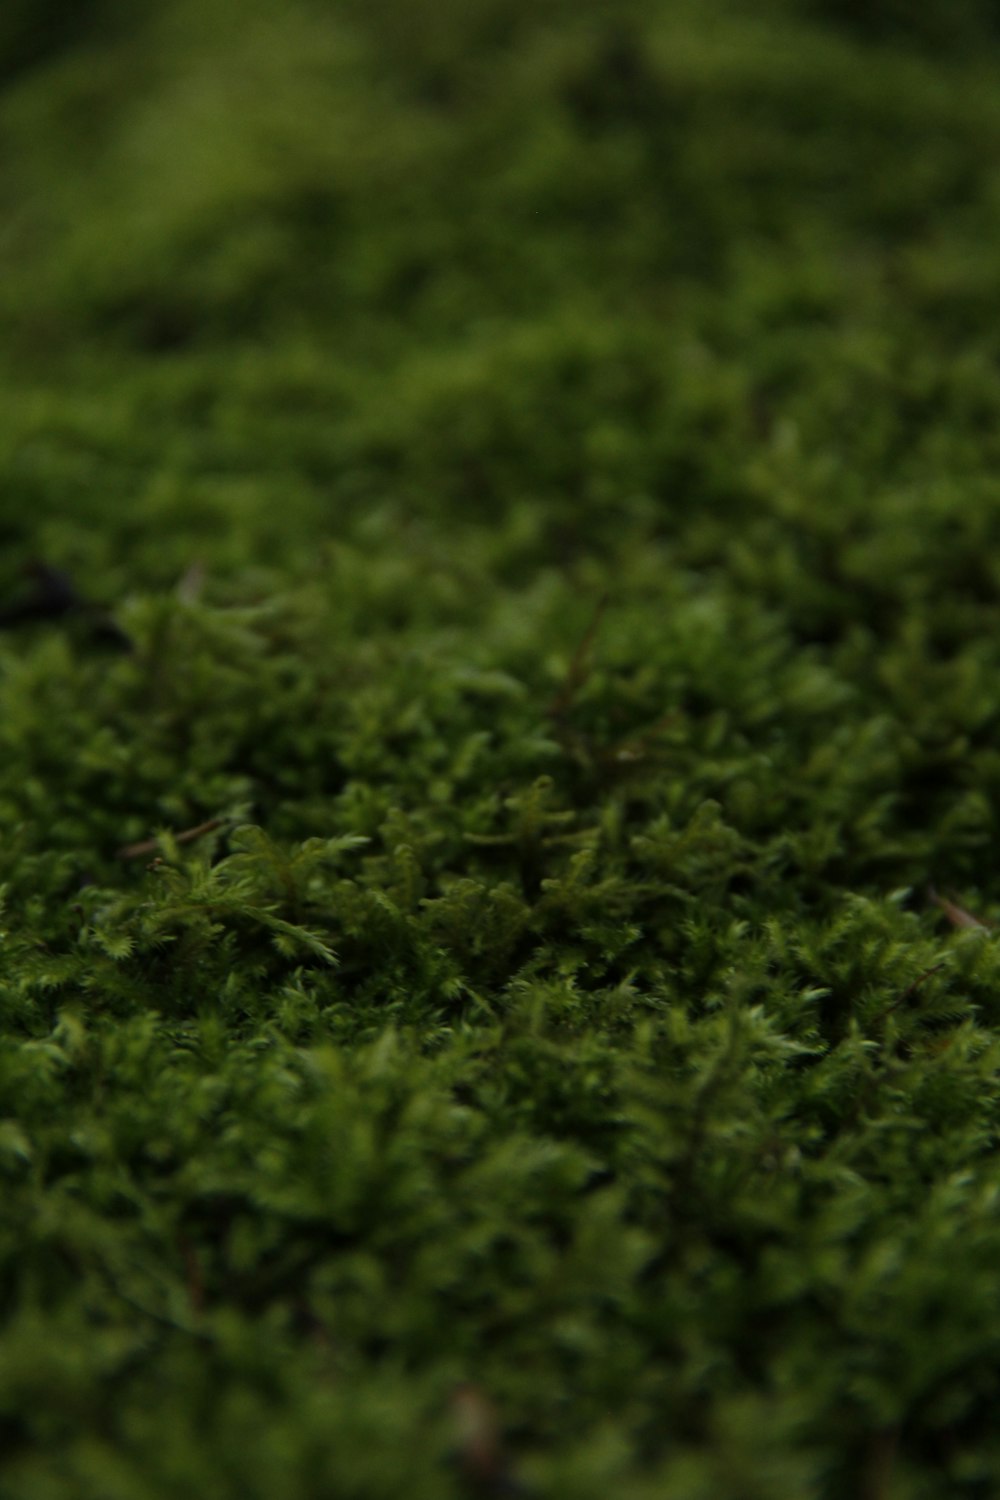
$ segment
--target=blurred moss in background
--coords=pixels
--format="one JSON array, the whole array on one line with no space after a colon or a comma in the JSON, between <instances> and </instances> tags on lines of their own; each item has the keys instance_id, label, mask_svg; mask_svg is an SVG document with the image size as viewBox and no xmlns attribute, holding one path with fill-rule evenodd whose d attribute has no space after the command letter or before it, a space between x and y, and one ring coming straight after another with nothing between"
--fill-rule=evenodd
<instances>
[{"instance_id":1,"label":"blurred moss in background","mask_svg":"<svg viewBox=\"0 0 1000 1500\"><path fill-rule=\"evenodd\" d=\"M393 506L398 517L495 522L530 504L533 559L609 545L625 526L677 528L693 508L775 510L769 469L842 514L866 506L869 483L935 465L927 446L964 440L920 420L927 402L989 403L992 266L986 247L996 230L994 12L989 4L797 3L542 4L278 3L18 4L2 15L0 308L6 333L1 358L15 396L3 413L7 538L102 574L124 564L122 545L144 517L170 519L174 543L126 549L133 575L163 582L204 534L240 515L247 556L269 556L299 521L341 531L374 505ZM280 489L284 525L268 517Z\"/></svg>"},{"instance_id":2,"label":"blurred moss in background","mask_svg":"<svg viewBox=\"0 0 1000 1500\"><path fill-rule=\"evenodd\" d=\"M60 546L100 571L111 558L73 533L67 512L119 504L165 516L177 485L177 523L193 508L205 528L237 506L250 534L271 549L274 529L236 494L251 471L266 491L279 477L292 513L347 526L359 507L390 500L402 513L494 518L524 499L547 505L555 526L601 546L645 496L683 489L687 505L744 484L751 443L767 463L767 433L797 431L815 467L825 446L866 467L922 429L883 401L863 438L853 418L880 380L917 389L962 376L939 367L956 356L967 370L988 320L992 280L970 247L988 242L997 216L990 145L998 129L988 50L996 25L991 5L803 4L523 4L277 3L19 4L4 8L0 267L6 367L22 394L4 419L11 515L30 512L39 548L57 511L70 526ZM925 329L923 369L916 337L899 356L899 317ZM179 557L159 551L161 577Z\"/></svg>"}]
</instances>

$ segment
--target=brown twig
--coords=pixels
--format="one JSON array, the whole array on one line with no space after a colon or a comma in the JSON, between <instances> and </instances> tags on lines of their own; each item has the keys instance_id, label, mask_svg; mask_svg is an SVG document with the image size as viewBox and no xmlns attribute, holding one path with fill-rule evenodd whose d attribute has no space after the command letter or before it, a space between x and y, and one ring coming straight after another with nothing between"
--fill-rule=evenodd
<instances>
[{"instance_id":1,"label":"brown twig","mask_svg":"<svg viewBox=\"0 0 1000 1500\"><path fill-rule=\"evenodd\" d=\"M118 848L117 857L124 860L138 859L158 854L162 846L160 836L141 841ZM222 818L212 818L192 828L171 835L177 844L188 844L220 828L226 820Z\"/></svg>"},{"instance_id":2,"label":"brown twig","mask_svg":"<svg viewBox=\"0 0 1000 1500\"><path fill-rule=\"evenodd\" d=\"M892 1481L897 1461L901 1434L898 1426L891 1426L872 1433L869 1442L864 1487L864 1500L886 1500L893 1485Z\"/></svg>"},{"instance_id":3,"label":"brown twig","mask_svg":"<svg viewBox=\"0 0 1000 1500\"><path fill-rule=\"evenodd\" d=\"M953 927L972 930L989 930L992 925L972 914L949 899L940 895L932 884L928 889L928 898L942 910Z\"/></svg>"},{"instance_id":4,"label":"brown twig","mask_svg":"<svg viewBox=\"0 0 1000 1500\"><path fill-rule=\"evenodd\" d=\"M939 961L921 973L886 1009L883 1015L888 1015L911 998L928 978L945 966L947 958Z\"/></svg>"},{"instance_id":5,"label":"brown twig","mask_svg":"<svg viewBox=\"0 0 1000 1500\"><path fill-rule=\"evenodd\" d=\"M180 1234L178 1242L183 1261L189 1301L192 1313L199 1319L205 1311L206 1295L204 1276L195 1246L186 1235Z\"/></svg>"},{"instance_id":6,"label":"brown twig","mask_svg":"<svg viewBox=\"0 0 1000 1500\"><path fill-rule=\"evenodd\" d=\"M526 1493L524 1487L511 1471L509 1459L504 1447L498 1415L493 1402L480 1386L470 1382L464 1382L454 1389L451 1400L451 1412L456 1434L456 1458L460 1472L470 1492L478 1496L489 1497L520 1496Z\"/></svg>"},{"instance_id":7,"label":"brown twig","mask_svg":"<svg viewBox=\"0 0 1000 1500\"><path fill-rule=\"evenodd\" d=\"M604 614L609 602L609 596L606 592L598 601L590 621L575 650L562 684L548 707L548 715L557 721L564 721L590 671L590 655Z\"/></svg>"},{"instance_id":8,"label":"brown twig","mask_svg":"<svg viewBox=\"0 0 1000 1500\"><path fill-rule=\"evenodd\" d=\"M186 570L177 583L175 591L177 596L183 603L188 604L196 603L201 596L206 578L205 568L199 560L195 560Z\"/></svg>"},{"instance_id":9,"label":"brown twig","mask_svg":"<svg viewBox=\"0 0 1000 1500\"><path fill-rule=\"evenodd\" d=\"M606 592L597 602L590 621L574 652L562 683L546 709L547 716L553 721L555 735L565 753L574 757L588 769L595 769L606 775L616 775L645 760L661 734L677 721L677 713L671 709L645 728L605 745L595 743L594 737L571 722L571 715L579 693L591 672L593 647L611 596Z\"/></svg>"},{"instance_id":10,"label":"brown twig","mask_svg":"<svg viewBox=\"0 0 1000 1500\"><path fill-rule=\"evenodd\" d=\"M600 758L606 765L618 767L629 765L644 760L661 734L677 722L677 712L669 710L649 726L635 734L603 750Z\"/></svg>"}]
</instances>

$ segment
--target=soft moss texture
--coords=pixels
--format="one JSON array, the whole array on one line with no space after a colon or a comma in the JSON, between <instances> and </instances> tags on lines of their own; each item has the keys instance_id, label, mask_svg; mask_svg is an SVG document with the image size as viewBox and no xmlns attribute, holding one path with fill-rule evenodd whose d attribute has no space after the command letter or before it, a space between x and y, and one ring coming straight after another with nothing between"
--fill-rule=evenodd
<instances>
[{"instance_id":1,"label":"soft moss texture","mask_svg":"<svg viewBox=\"0 0 1000 1500\"><path fill-rule=\"evenodd\" d=\"M0 25L0 601L23 597L31 560L65 570L133 643L129 651L82 610L0 632L0 1495L11 1500L449 1500L517 1493L553 1500L988 1500L1000 1492L1000 970L997 800L1000 795L1000 24L989 0L541 0L7 0ZM501 1427L501 1452L481 1457L459 1418L464 1405ZM120 853L159 835L158 857Z\"/></svg>"}]
</instances>

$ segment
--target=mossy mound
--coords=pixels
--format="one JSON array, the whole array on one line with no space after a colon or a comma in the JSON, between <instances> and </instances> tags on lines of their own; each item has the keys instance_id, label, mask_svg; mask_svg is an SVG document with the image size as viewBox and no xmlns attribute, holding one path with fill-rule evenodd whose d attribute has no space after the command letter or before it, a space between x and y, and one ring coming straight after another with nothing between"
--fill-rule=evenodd
<instances>
[{"instance_id":1,"label":"mossy mound","mask_svg":"<svg viewBox=\"0 0 1000 1500\"><path fill-rule=\"evenodd\" d=\"M0 448L0 884L0 1494L13 1500L447 1500L515 1494L570 1500L987 1500L1000 1488L1000 953L993 931L1000 755L1000 353L995 314L1000 255L1000 27L988 2L667 0L607 7L598 0L158 0L10 0L0 21Z\"/></svg>"}]
</instances>

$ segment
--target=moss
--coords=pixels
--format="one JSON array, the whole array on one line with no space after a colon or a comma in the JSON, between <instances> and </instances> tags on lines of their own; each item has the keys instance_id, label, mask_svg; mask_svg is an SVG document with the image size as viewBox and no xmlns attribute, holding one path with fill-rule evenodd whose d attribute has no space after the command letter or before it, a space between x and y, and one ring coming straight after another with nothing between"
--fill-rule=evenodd
<instances>
[{"instance_id":1,"label":"moss","mask_svg":"<svg viewBox=\"0 0 1000 1500\"><path fill-rule=\"evenodd\" d=\"M1000 386L994 319L1000 216L995 25L989 5L662 3L441 4L159 0L132 16L119 5L13 7L1 26L0 497L0 1491L16 1500L527 1495L634 1500L915 1500L997 1489L1000 1023L996 845Z\"/></svg>"}]
</instances>

